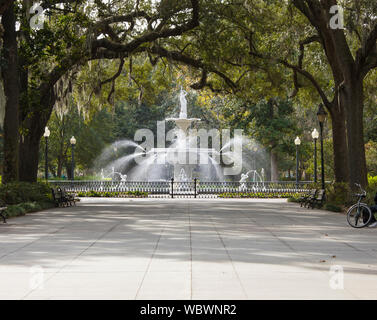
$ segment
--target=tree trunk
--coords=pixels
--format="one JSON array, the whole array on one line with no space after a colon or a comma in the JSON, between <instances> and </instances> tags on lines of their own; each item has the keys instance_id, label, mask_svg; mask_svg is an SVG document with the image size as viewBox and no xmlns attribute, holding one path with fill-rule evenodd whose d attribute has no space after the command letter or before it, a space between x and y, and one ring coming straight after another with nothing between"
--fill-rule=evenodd
<instances>
[{"instance_id":1,"label":"tree trunk","mask_svg":"<svg viewBox=\"0 0 377 320\"><path fill-rule=\"evenodd\" d=\"M334 168L335 182L348 182L349 180L348 150L347 144L346 131L345 115L343 110L337 104L332 108L331 112L332 128L333 146Z\"/></svg>"},{"instance_id":2,"label":"tree trunk","mask_svg":"<svg viewBox=\"0 0 377 320\"><path fill-rule=\"evenodd\" d=\"M2 20L2 24L4 28L3 44L4 60L4 65L2 69L2 76L4 83L4 91L6 99L5 109L4 130L4 168L2 181L5 183L12 181L17 181L19 176L18 166L19 158L18 154L19 134L19 100L20 94L19 89L18 66L18 59L17 38L15 27L15 23L14 4L12 3L3 14Z\"/></svg>"},{"instance_id":3,"label":"tree trunk","mask_svg":"<svg viewBox=\"0 0 377 320\"><path fill-rule=\"evenodd\" d=\"M278 162L278 157L277 153L273 150L271 150L270 154L271 172L271 181L273 182L277 182L279 179Z\"/></svg>"},{"instance_id":4,"label":"tree trunk","mask_svg":"<svg viewBox=\"0 0 377 320\"><path fill-rule=\"evenodd\" d=\"M71 167L72 169L71 164L68 160L66 162L65 160L65 165L67 174L67 178L68 180L72 180L72 174L71 174L72 172Z\"/></svg>"},{"instance_id":5,"label":"tree trunk","mask_svg":"<svg viewBox=\"0 0 377 320\"><path fill-rule=\"evenodd\" d=\"M363 79L355 75L350 81L346 81L341 93L342 99L347 115L347 131L348 149L349 173L350 178L349 182L352 189L355 183L359 183L364 187L368 185L364 139L363 114Z\"/></svg>"},{"instance_id":6,"label":"tree trunk","mask_svg":"<svg viewBox=\"0 0 377 320\"><path fill-rule=\"evenodd\" d=\"M57 176L60 177L62 176L62 173L63 165L61 156L58 156L57 171Z\"/></svg>"},{"instance_id":7,"label":"tree trunk","mask_svg":"<svg viewBox=\"0 0 377 320\"><path fill-rule=\"evenodd\" d=\"M19 173L20 181L33 182L37 182L39 155L40 141L43 135L44 131L52 111L52 106L55 102L55 95L53 90L53 86L47 84L39 88L41 89L28 93L36 97L40 97L35 105L30 106L31 110L38 110L38 107L42 106L45 108L39 111L34 111L31 117L28 117L28 106L23 105L21 110L24 110L22 127L26 133L21 140L20 145L20 150Z\"/></svg>"},{"instance_id":8,"label":"tree trunk","mask_svg":"<svg viewBox=\"0 0 377 320\"><path fill-rule=\"evenodd\" d=\"M10 4L12 4L13 0L0 0L0 17L3 14Z\"/></svg>"},{"instance_id":9,"label":"tree trunk","mask_svg":"<svg viewBox=\"0 0 377 320\"><path fill-rule=\"evenodd\" d=\"M36 182L37 180L39 153L40 136L34 133L35 132L31 132L23 138L20 144L20 181L32 182Z\"/></svg>"}]
</instances>

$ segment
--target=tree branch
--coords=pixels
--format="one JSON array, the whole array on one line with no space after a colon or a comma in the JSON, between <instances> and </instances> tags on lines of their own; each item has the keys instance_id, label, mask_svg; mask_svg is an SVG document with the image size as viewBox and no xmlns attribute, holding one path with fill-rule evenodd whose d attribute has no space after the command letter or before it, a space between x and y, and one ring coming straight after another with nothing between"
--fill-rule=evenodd
<instances>
[{"instance_id":1,"label":"tree branch","mask_svg":"<svg viewBox=\"0 0 377 320\"><path fill-rule=\"evenodd\" d=\"M266 57L260 54L252 52L250 52L250 54L258 58L275 62L283 65L302 75L308 79L316 89L327 108L331 109L332 105L331 103L328 99L325 93L322 89L318 82L315 80L314 76L307 71L302 69L298 66L294 65L283 59Z\"/></svg>"},{"instance_id":2,"label":"tree branch","mask_svg":"<svg viewBox=\"0 0 377 320\"><path fill-rule=\"evenodd\" d=\"M318 35L314 35L300 42L300 55L298 61L298 68L303 69L303 62L305 54L305 45L307 45L314 42L318 42L321 43L321 39ZM294 91L291 96L291 98L295 97L301 87L298 80L298 71L294 69L293 70L293 75Z\"/></svg>"},{"instance_id":3,"label":"tree branch","mask_svg":"<svg viewBox=\"0 0 377 320\"><path fill-rule=\"evenodd\" d=\"M158 39L169 38L169 37L178 36L198 26L199 24L199 0L191 0L193 12L192 11L192 16L189 22L180 26L177 26L173 28L166 28L158 29L147 32L126 44L117 43L107 39L106 38L93 40L90 45L92 54L95 54L96 50L100 48L105 48L117 52L132 52L143 44L152 42Z\"/></svg>"},{"instance_id":4,"label":"tree branch","mask_svg":"<svg viewBox=\"0 0 377 320\"><path fill-rule=\"evenodd\" d=\"M105 80L100 83L101 86L106 84L110 82L112 82L118 78L121 74L124 64L124 58L122 58L121 57L120 62L117 72L110 78Z\"/></svg>"},{"instance_id":5,"label":"tree branch","mask_svg":"<svg viewBox=\"0 0 377 320\"><path fill-rule=\"evenodd\" d=\"M376 52L377 40L377 22L376 22L373 29L372 30L368 36L363 46L363 55L365 59L373 52Z\"/></svg>"},{"instance_id":6,"label":"tree branch","mask_svg":"<svg viewBox=\"0 0 377 320\"><path fill-rule=\"evenodd\" d=\"M229 77L220 71L210 66L205 64L200 60L194 59L177 51L169 51L161 47L155 45L151 48L147 50L153 54L157 54L158 56L167 58L195 68L202 70L202 75L201 80L197 83L193 85L195 89L200 89L207 85L212 90L218 92L219 90L213 88L212 84L207 82L207 76L209 71L217 75L224 80L228 87L230 87L233 92L237 89L237 84L232 81Z\"/></svg>"}]
</instances>

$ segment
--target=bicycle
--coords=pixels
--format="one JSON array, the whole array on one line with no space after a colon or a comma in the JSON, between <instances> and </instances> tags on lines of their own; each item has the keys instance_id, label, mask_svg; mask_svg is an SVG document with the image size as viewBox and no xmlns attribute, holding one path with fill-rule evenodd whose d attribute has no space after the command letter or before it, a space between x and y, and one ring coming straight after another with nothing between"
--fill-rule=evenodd
<instances>
[{"instance_id":1,"label":"bicycle","mask_svg":"<svg viewBox=\"0 0 377 320\"><path fill-rule=\"evenodd\" d=\"M371 210L367 204L361 202L366 196L367 194L365 190L363 190L360 184L354 184L361 189L361 193L354 194L354 196L358 197L358 202L349 208L347 212L347 221L350 226L354 228L360 228L367 227L371 221L372 219L372 214Z\"/></svg>"}]
</instances>

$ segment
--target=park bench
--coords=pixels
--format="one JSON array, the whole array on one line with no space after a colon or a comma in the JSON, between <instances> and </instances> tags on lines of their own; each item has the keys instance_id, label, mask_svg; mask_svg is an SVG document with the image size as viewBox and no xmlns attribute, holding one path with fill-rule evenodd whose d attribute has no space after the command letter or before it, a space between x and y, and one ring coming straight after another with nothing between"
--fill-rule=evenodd
<instances>
[{"instance_id":1,"label":"park bench","mask_svg":"<svg viewBox=\"0 0 377 320\"><path fill-rule=\"evenodd\" d=\"M317 189L311 189L308 193L299 198L298 200L300 204L300 207L306 207L307 204L311 201L316 198L317 194Z\"/></svg>"},{"instance_id":2,"label":"park bench","mask_svg":"<svg viewBox=\"0 0 377 320\"><path fill-rule=\"evenodd\" d=\"M53 199L57 207L64 206L68 206L70 203L68 197L66 197L60 188L54 189L55 188L51 188Z\"/></svg>"},{"instance_id":3,"label":"park bench","mask_svg":"<svg viewBox=\"0 0 377 320\"><path fill-rule=\"evenodd\" d=\"M308 208L312 207L310 208L314 209L317 205L319 208L322 207L325 200L325 191L324 189L320 189L317 194L314 198L309 200L308 203Z\"/></svg>"},{"instance_id":4,"label":"park bench","mask_svg":"<svg viewBox=\"0 0 377 320\"><path fill-rule=\"evenodd\" d=\"M6 205L2 202L0 202L0 216L3 220L3 223L6 223L6 217L5 210L7 209Z\"/></svg>"},{"instance_id":5,"label":"park bench","mask_svg":"<svg viewBox=\"0 0 377 320\"><path fill-rule=\"evenodd\" d=\"M65 204L65 203L64 199L61 198L61 194L59 193L57 189L53 188L51 188L51 189L53 200L54 201L56 206L58 207L66 205Z\"/></svg>"},{"instance_id":6,"label":"park bench","mask_svg":"<svg viewBox=\"0 0 377 320\"><path fill-rule=\"evenodd\" d=\"M63 189L59 187L58 190L60 194L62 199L68 204L71 206L73 205L76 206L76 202L80 200L76 197L76 194L69 193L67 192Z\"/></svg>"}]
</instances>

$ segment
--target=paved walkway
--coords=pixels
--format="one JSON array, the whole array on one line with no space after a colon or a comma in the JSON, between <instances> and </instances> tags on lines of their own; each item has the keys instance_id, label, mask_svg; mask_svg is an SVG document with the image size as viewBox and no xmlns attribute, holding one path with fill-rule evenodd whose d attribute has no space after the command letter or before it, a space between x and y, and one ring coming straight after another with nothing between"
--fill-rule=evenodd
<instances>
[{"instance_id":1,"label":"paved walkway","mask_svg":"<svg viewBox=\"0 0 377 320\"><path fill-rule=\"evenodd\" d=\"M308 210L280 200L273 201L168 199L134 200L121 199L109 200L84 199L76 208L57 208L9 220L7 225L0 224L0 299L223 299L377 299L377 229L356 230L347 226L344 215L316 210ZM341 267L344 271L344 289L341 289L342 280Z\"/></svg>"}]
</instances>

